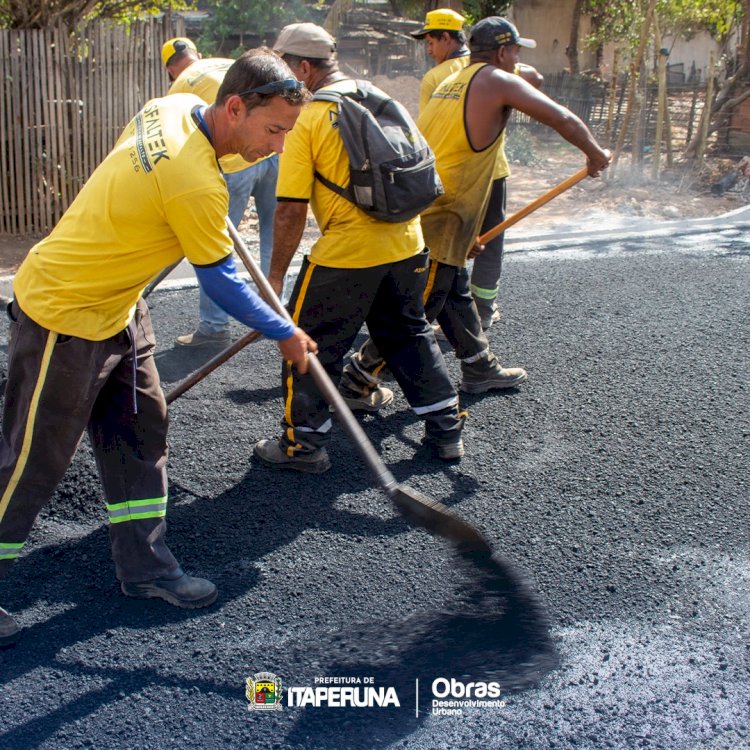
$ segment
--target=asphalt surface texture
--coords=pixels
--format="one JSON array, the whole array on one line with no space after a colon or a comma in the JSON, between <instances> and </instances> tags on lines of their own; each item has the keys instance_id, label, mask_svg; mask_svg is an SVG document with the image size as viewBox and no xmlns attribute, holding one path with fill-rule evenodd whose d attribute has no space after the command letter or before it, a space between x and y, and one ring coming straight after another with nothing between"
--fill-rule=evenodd
<instances>
[{"instance_id":1,"label":"asphalt surface texture","mask_svg":"<svg viewBox=\"0 0 750 750\"><path fill-rule=\"evenodd\" d=\"M464 396L466 457L444 464L419 445L423 428L394 384L397 397L381 414L361 416L360 423L398 480L441 502L483 533L497 557L477 559L400 517L338 425L334 425L329 473L313 476L268 470L250 459L255 440L278 435L282 405L277 348L269 341L255 342L171 405L169 544L187 569L217 582L220 599L208 610L182 611L160 601L129 600L120 594L110 558L103 501L87 439L34 529L24 557L0 586L0 602L25 626L21 642L0 652L0 748L322 748L443 750L452 748L734 750L750 747L749 389L750 241L745 231L733 230L682 237L625 240L550 251L523 250L505 257L501 321L488 332L492 348L506 366L525 366L530 380L514 391ZM160 347L156 357L166 391L215 352L173 347L174 336L192 331L197 315L197 290L156 291L149 300ZM265 671L281 680L281 710L260 709L245 681ZM386 706L334 706L347 688L362 701L376 694ZM460 376L454 355L445 353L453 378ZM4 370L8 327L3 325L1 363ZM496 695L490 706L464 701Z\"/></svg>"}]
</instances>

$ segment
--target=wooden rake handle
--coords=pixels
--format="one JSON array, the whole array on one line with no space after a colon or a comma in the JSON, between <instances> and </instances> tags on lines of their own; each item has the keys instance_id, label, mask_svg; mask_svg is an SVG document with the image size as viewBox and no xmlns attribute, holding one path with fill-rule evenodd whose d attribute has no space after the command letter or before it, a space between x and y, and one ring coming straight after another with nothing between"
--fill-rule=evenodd
<instances>
[{"instance_id":1,"label":"wooden rake handle","mask_svg":"<svg viewBox=\"0 0 750 750\"><path fill-rule=\"evenodd\" d=\"M532 202L477 238L477 244L485 244L493 239L523 218L581 181L588 176L588 168L584 167L579 171L554 187Z\"/></svg>"},{"instance_id":2,"label":"wooden rake handle","mask_svg":"<svg viewBox=\"0 0 750 750\"><path fill-rule=\"evenodd\" d=\"M261 337L260 333L256 331L248 331L242 337L238 339L176 385L166 396L166 402L168 405L205 378L212 372L249 344Z\"/></svg>"}]
</instances>

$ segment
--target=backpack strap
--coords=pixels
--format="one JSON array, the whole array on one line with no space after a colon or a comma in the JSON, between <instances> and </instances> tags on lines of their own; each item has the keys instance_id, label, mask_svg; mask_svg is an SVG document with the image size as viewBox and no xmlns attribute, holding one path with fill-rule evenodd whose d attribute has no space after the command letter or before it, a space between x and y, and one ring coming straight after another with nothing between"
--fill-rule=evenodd
<instances>
[{"instance_id":1,"label":"backpack strap","mask_svg":"<svg viewBox=\"0 0 750 750\"><path fill-rule=\"evenodd\" d=\"M341 92L333 91L319 91L313 94L313 101L323 101L340 105L342 98L345 95ZM325 186L342 197L348 197L348 191L344 188L331 181L326 178L316 170L313 175Z\"/></svg>"},{"instance_id":2,"label":"backpack strap","mask_svg":"<svg viewBox=\"0 0 750 750\"><path fill-rule=\"evenodd\" d=\"M344 92L330 89L320 90L314 93L312 97L313 101L325 101L337 103L345 96L356 101L360 101L368 96L369 91L373 88L368 81L357 79L341 79L355 82L356 90Z\"/></svg>"},{"instance_id":3,"label":"backpack strap","mask_svg":"<svg viewBox=\"0 0 750 750\"><path fill-rule=\"evenodd\" d=\"M343 197L348 197L348 191L344 188L331 181L326 178L316 170L314 173L315 178L316 178L326 187L339 195Z\"/></svg>"},{"instance_id":4,"label":"backpack strap","mask_svg":"<svg viewBox=\"0 0 750 750\"><path fill-rule=\"evenodd\" d=\"M339 103L343 95L343 92L331 91L319 91L314 93L312 97L313 101L324 101L334 103Z\"/></svg>"}]
</instances>

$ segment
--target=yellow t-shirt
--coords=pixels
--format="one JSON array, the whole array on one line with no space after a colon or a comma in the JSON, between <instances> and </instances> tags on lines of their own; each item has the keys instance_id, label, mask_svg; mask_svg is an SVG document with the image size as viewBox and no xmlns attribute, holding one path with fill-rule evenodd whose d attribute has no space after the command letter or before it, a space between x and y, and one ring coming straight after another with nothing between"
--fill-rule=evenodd
<instances>
[{"instance_id":1,"label":"yellow t-shirt","mask_svg":"<svg viewBox=\"0 0 750 750\"><path fill-rule=\"evenodd\" d=\"M476 151L469 142L465 124L465 100L468 87L474 76L486 64L477 63L449 76L436 89L416 122L434 152L438 171L445 193L421 214L424 235L432 259L458 267L463 266L480 228L491 189L491 179L501 141L500 137L482 151Z\"/></svg>"},{"instance_id":2,"label":"yellow t-shirt","mask_svg":"<svg viewBox=\"0 0 750 750\"><path fill-rule=\"evenodd\" d=\"M450 75L463 69L470 64L470 56L468 52L464 55L448 59L430 69L423 77L420 88L420 94L419 111L422 112L437 86ZM500 146L498 150L497 160L491 180L510 177L510 167L504 150L505 136L505 130L503 130Z\"/></svg>"},{"instance_id":3,"label":"yellow t-shirt","mask_svg":"<svg viewBox=\"0 0 750 750\"><path fill-rule=\"evenodd\" d=\"M279 200L300 200L309 201L322 235L311 250L310 260L319 265L338 268L365 268L405 259L423 251L424 243L419 218L400 223L388 223L371 218L352 203L326 187L315 176L316 171L339 186L346 187L350 182L348 157L341 138L335 127L336 105L330 102L313 101L303 109L292 131L286 136L284 152L280 155L277 194ZM345 80L323 87L328 90L355 91L355 81Z\"/></svg>"},{"instance_id":4,"label":"yellow t-shirt","mask_svg":"<svg viewBox=\"0 0 750 750\"><path fill-rule=\"evenodd\" d=\"M424 75L420 85L420 89L419 112L423 111L430 97L439 84L450 75L459 71L468 66L470 59L470 55L467 49L465 55L449 58L431 68Z\"/></svg>"},{"instance_id":5,"label":"yellow t-shirt","mask_svg":"<svg viewBox=\"0 0 750 750\"><path fill-rule=\"evenodd\" d=\"M214 103L221 84L228 69L235 61L231 59L219 58L207 58L198 60L182 71L169 88L168 95L179 93L191 93L197 95L205 102L210 105ZM238 154L232 154L222 157L219 161L224 173L233 173L241 171L251 165Z\"/></svg>"},{"instance_id":6,"label":"yellow t-shirt","mask_svg":"<svg viewBox=\"0 0 750 750\"><path fill-rule=\"evenodd\" d=\"M210 265L232 253L232 243L225 226L228 204L227 187L217 164L213 147L197 127L190 113L204 102L196 95L182 94L150 100L125 129L113 149L93 173L49 236L34 246L14 277L14 292L22 309L41 326L62 334L101 341L123 330L131 319L142 290L160 270L184 256L195 265Z\"/></svg>"}]
</instances>

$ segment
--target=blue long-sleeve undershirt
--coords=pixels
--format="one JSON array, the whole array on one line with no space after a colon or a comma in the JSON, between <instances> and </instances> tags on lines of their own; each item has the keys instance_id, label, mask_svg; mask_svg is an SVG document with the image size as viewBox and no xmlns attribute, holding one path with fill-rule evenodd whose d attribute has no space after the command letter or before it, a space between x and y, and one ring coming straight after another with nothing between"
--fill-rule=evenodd
<instances>
[{"instance_id":1,"label":"blue long-sleeve undershirt","mask_svg":"<svg viewBox=\"0 0 750 750\"><path fill-rule=\"evenodd\" d=\"M210 266L194 266L196 275L204 291L215 303L240 322L260 332L268 338L276 340L287 339L293 335L295 327L280 316L246 283L238 277L233 256L229 255L223 262Z\"/></svg>"}]
</instances>

